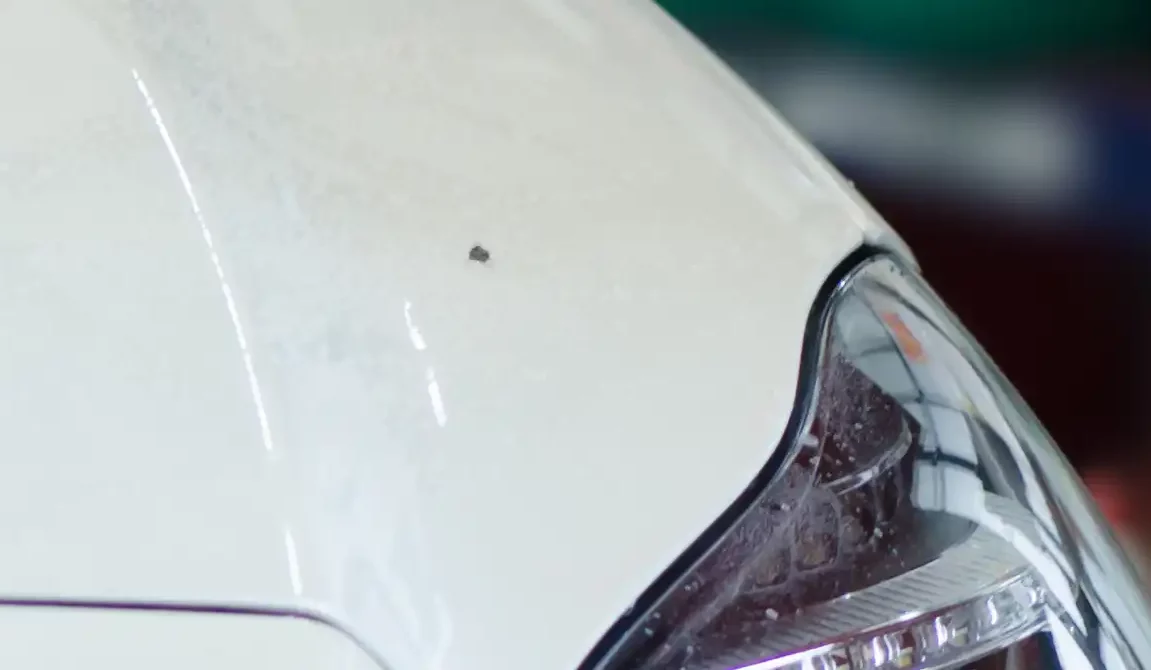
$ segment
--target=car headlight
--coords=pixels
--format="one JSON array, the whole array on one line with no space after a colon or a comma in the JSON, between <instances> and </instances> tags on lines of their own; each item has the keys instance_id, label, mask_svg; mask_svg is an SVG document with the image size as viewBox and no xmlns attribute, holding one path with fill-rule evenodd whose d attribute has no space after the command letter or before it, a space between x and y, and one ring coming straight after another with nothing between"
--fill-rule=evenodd
<instances>
[{"instance_id":1,"label":"car headlight","mask_svg":"<svg viewBox=\"0 0 1151 670\"><path fill-rule=\"evenodd\" d=\"M1015 393L927 286L896 259L879 254L849 268L829 287L813 315L799 398L786 440L756 482L619 621L583 665L594 670L726 670L734 668L951 668L982 659L999 667L1143 668L1151 665L1151 618L1136 578L1069 466Z\"/></svg>"}]
</instances>

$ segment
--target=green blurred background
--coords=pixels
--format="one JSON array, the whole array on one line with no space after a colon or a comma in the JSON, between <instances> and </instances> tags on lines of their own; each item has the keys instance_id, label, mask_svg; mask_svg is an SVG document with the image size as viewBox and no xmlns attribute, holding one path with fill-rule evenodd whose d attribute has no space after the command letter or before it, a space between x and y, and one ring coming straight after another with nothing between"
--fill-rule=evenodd
<instances>
[{"instance_id":1,"label":"green blurred background","mask_svg":"<svg viewBox=\"0 0 1151 670\"><path fill-rule=\"evenodd\" d=\"M1136 52L1144 48L1148 40L1149 3L1142 0L944 0L804 0L800 2L777 0L663 0L661 5L684 24L709 34L732 30L747 32L756 30L787 31L903 57L949 62L991 64L1046 57L1064 58L1071 53Z\"/></svg>"}]
</instances>

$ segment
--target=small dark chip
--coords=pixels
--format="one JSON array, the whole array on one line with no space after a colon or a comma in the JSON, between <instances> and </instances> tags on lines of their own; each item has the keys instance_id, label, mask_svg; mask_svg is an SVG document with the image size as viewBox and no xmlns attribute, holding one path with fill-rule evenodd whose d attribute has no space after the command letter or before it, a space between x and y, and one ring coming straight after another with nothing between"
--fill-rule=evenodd
<instances>
[{"instance_id":1,"label":"small dark chip","mask_svg":"<svg viewBox=\"0 0 1151 670\"><path fill-rule=\"evenodd\" d=\"M490 252L480 245L476 245L471 248L469 252L469 259L481 263L486 263L490 260L491 256Z\"/></svg>"}]
</instances>

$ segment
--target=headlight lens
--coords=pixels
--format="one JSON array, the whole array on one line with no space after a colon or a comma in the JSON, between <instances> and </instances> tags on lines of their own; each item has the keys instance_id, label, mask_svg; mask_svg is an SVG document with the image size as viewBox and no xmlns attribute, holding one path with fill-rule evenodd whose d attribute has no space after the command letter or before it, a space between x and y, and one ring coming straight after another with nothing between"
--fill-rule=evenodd
<instances>
[{"instance_id":1,"label":"headlight lens","mask_svg":"<svg viewBox=\"0 0 1151 670\"><path fill-rule=\"evenodd\" d=\"M1135 578L1070 469L1019 399L931 291L893 258L876 257L851 270L825 300L820 313L816 364L799 405L786 460L767 484L731 513L730 522L689 549L683 570L624 617L585 666L602 670L725 670L733 668L939 668L960 666L993 653L1021 667L1145 667L1151 657L1151 619ZM1017 643L1026 640L1031 649L1024 655Z\"/></svg>"}]
</instances>

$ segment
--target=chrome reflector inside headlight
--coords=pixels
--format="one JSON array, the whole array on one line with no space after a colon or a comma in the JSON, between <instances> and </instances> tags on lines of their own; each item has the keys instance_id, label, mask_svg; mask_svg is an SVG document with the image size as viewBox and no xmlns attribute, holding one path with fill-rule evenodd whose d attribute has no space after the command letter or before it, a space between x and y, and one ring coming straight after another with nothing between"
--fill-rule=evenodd
<instances>
[{"instance_id":1,"label":"chrome reflector inside headlight","mask_svg":"<svg viewBox=\"0 0 1151 670\"><path fill-rule=\"evenodd\" d=\"M895 260L878 256L852 269L827 295L817 314L815 348L783 460L764 485L747 493L712 531L689 550L678 566L625 616L584 665L599 670L726 670L736 668L951 668L997 653L1008 667L1144 667L1151 657L1151 617L1134 576L1065 462L1016 395L928 288Z\"/></svg>"}]
</instances>

